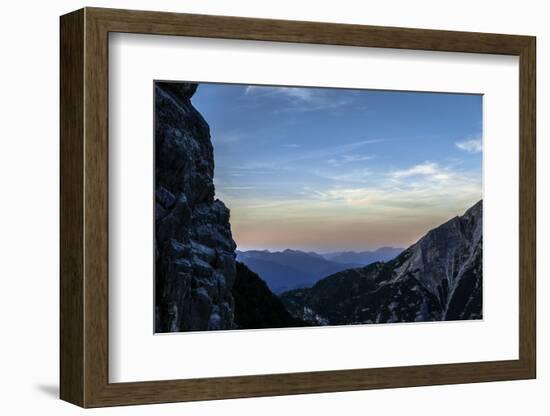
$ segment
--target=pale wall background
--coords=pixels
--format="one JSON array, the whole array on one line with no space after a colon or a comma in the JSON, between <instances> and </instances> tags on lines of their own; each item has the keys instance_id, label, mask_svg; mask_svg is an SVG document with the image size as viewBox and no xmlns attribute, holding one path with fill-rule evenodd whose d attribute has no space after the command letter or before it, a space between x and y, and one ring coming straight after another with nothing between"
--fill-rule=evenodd
<instances>
[{"instance_id":1,"label":"pale wall background","mask_svg":"<svg viewBox=\"0 0 550 416\"><path fill-rule=\"evenodd\" d=\"M539 166L538 199L538 275L539 351L538 380L331 394L324 394L181 404L173 404L87 411L87 414L118 415L207 415L214 414L271 415L290 414L344 415L364 414L451 415L514 414L547 415L550 407L550 362L544 355L549 333L543 299L550 300L550 286L543 281L550 261L543 259L545 243L550 237L550 227L541 214L550 207L549 192L542 191L550 170L542 165L550 163L550 145L545 141L544 120L550 96L549 78L545 76L550 70L550 27L545 2L532 0L451 1L407 0L366 1L232 0L171 0L80 1L58 0L33 2L21 0L17 2L4 2L0 18L1 41L0 88L0 185L2 200L0 207L0 314L1 330L0 355L0 408L2 415L33 414L73 415L84 411L56 399L58 382L58 43L58 16L83 6L96 6L303 20L536 35L538 39L538 162Z\"/></svg>"}]
</instances>

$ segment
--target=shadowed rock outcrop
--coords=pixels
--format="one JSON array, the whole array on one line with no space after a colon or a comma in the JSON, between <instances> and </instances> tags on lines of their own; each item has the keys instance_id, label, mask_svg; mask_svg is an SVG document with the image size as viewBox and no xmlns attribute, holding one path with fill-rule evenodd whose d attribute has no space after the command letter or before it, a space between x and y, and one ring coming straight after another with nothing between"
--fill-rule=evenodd
<instances>
[{"instance_id":1,"label":"shadowed rock outcrop","mask_svg":"<svg viewBox=\"0 0 550 416\"><path fill-rule=\"evenodd\" d=\"M316 325L326 325L450 320L482 319L482 200L461 215L428 232L425 236L394 259L386 263L378 262L365 267L345 270L321 280L310 289L301 289L282 293L281 298L289 311L296 317Z\"/></svg>"},{"instance_id":2,"label":"shadowed rock outcrop","mask_svg":"<svg viewBox=\"0 0 550 416\"><path fill-rule=\"evenodd\" d=\"M237 271L235 283L233 287L233 295L235 299L235 324L237 329L250 329L277 328L307 326L306 322L293 317L285 308L280 299L272 293L265 281L257 274L251 270L243 263L237 262Z\"/></svg>"},{"instance_id":3,"label":"shadowed rock outcrop","mask_svg":"<svg viewBox=\"0 0 550 416\"><path fill-rule=\"evenodd\" d=\"M156 82L155 87L155 295L155 320L156 332L233 329L234 325L234 301L231 291L235 278L235 243L232 237L229 219L229 210L221 201L214 198L214 159L209 127L201 115L191 104L191 99L197 88L197 84Z\"/></svg>"}]
</instances>

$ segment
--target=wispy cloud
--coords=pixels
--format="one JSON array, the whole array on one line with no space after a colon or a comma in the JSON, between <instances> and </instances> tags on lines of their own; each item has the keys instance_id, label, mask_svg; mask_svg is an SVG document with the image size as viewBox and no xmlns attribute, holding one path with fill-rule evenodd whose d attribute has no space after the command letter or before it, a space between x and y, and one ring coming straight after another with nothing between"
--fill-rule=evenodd
<instances>
[{"instance_id":1,"label":"wispy cloud","mask_svg":"<svg viewBox=\"0 0 550 416\"><path fill-rule=\"evenodd\" d=\"M313 149L307 149L301 146L301 151L291 154L272 158L266 161L256 162L245 165L235 166L230 168L237 173L252 172L256 172L277 173L278 170L288 167L294 163L309 160L318 160L323 161L332 159L337 160L343 155L349 155L348 159L354 156L349 156L351 153L368 145L378 143L383 141L383 139L373 139L369 140L361 140L344 144ZM343 161L347 158L343 156Z\"/></svg>"},{"instance_id":2,"label":"wispy cloud","mask_svg":"<svg viewBox=\"0 0 550 416\"><path fill-rule=\"evenodd\" d=\"M292 143L288 144L282 144L281 147L290 148L296 148L301 147L297 144L295 143Z\"/></svg>"},{"instance_id":3,"label":"wispy cloud","mask_svg":"<svg viewBox=\"0 0 550 416\"><path fill-rule=\"evenodd\" d=\"M352 100L346 99L334 99L334 97L328 96L323 89L302 87L256 86L247 86L244 93L246 96L253 95L280 97L289 100L289 104L273 111L277 113L291 112L306 112L335 109L350 104Z\"/></svg>"},{"instance_id":4,"label":"wispy cloud","mask_svg":"<svg viewBox=\"0 0 550 416\"><path fill-rule=\"evenodd\" d=\"M227 168L230 176L242 176L269 175L273 174L277 172L276 166L271 162L251 162L247 163L244 163L240 165L228 166Z\"/></svg>"},{"instance_id":5,"label":"wispy cloud","mask_svg":"<svg viewBox=\"0 0 550 416\"><path fill-rule=\"evenodd\" d=\"M422 175L432 175L437 172L438 166L436 163L426 162L426 163L415 165L410 168L402 170L398 170L391 173L391 177L396 180L413 176Z\"/></svg>"},{"instance_id":6,"label":"wispy cloud","mask_svg":"<svg viewBox=\"0 0 550 416\"><path fill-rule=\"evenodd\" d=\"M290 87L282 87L260 86L247 86L245 90L245 95L257 94L266 95L281 95L286 96L290 98L305 101L309 101L314 99L314 90L306 88Z\"/></svg>"},{"instance_id":7,"label":"wispy cloud","mask_svg":"<svg viewBox=\"0 0 550 416\"><path fill-rule=\"evenodd\" d=\"M428 161L399 170L367 168L361 169L341 169L335 169L331 172L321 171L316 173L320 180L311 180L304 172L293 191L289 193L288 176L284 178L285 191L281 193L264 190L259 192L246 184L242 187L224 187L220 196L231 210L234 238L242 245L258 246L260 240L261 247L279 244L292 244L313 247L329 235L330 245L341 245L350 244L359 247L399 244L405 246L414 242L429 229L463 212L482 197L481 177L478 172L461 169L456 165L444 165ZM282 177L279 170L273 177Z\"/></svg>"},{"instance_id":8,"label":"wispy cloud","mask_svg":"<svg viewBox=\"0 0 550 416\"><path fill-rule=\"evenodd\" d=\"M375 157L371 155L360 155L348 154L344 154L337 158L331 158L327 160L327 163L335 167L338 167L345 164L358 162L362 162L371 160Z\"/></svg>"},{"instance_id":9,"label":"wispy cloud","mask_svg":"<svg viewBox=\"0 0 550 416\"><path fill-rule=\"evenodd\" d=\"M471 139L455 143L456 147L460 149L469 153L480 153L482 150L482 140L479 138L474 138L476 139Z\"/></svg>"},{"instance_id":10,"label":"wispy cloud","mask_svg":"<svg viewBox=\"0 0 550 416\"><path fill-rule=\"evenodd\" d=\"M377 183L373 186L359 187L349 186L329 188L322 190L316 190L311 197L327 201L342 201L347 205L364 207L369 213L378 212L382 215L389 215L393 212L410 210L412 207L419 208L418 215L422 215L421 209L432 211L438 207L444 206L454 210L458 207L464 207L481 198L481 184L480 179L477 175L449 170L440 173L436 167L430 167L426 169L419 169L421 176L405 183L392 181L385 183Z\"/></svg>"},{"instance_id":11,"label":"wispy cloud","mask_svg":"<svg viewBox=\"0 0 550 416\"><path fill-rule=\"evenodd\" d=\"M338 156L349 154L351 152L361 148L370 144L378 143L383 141L383 139L372 139L370 140L364 140L333 146L326 147L310 151L300 155L293 159L292 161L296 161L308 159L314 159L319 158L323 159L327 158L334 158Z\"/></svg>"},{"instance_id":12,"label":"wispy cloud","mask_svg":"<svg viewBox=\"0 0 550 416\"><path fill-rule=\"evenodd\" d=\"M370 155L343 155L342 157L345 162L357 162L370 160L374 158L374 156Z\"/></svg>"},{"instance_id":13,"label":"wispy cloud","mask_svg":"<svg viewBox=\"0 0 550 416\"><path fill-rule=\"evenodd\" d=\"M314 89L291 87L282 87L260 86L247 86L245 90L245 95L257 94L264 95L280 95L285 96L289 98L307 102L315 99Z\"/></svg>"},{"instance_id":14,"label":"wispy cloud","mask_svg":"<svg viewBox=\"0 0 550 416\"><path fill-rule=\"evenodd\" d=\"M278 87L274 90L276 90L278 94L287 95L285 96L303 101L308 102L315 100L315 95L312 89L300 88L282 87Z\"/></svg>"},{"instance_id":15,"label":"wispy cloud","mask_svg":"<svg viewBox=\"0 0 550 416\"><path fill-rule=\"evenodd\" d=\"M430 162L426 162L424 163L415 165L407 169L390 172L389 176L393 182L402 184L404 180L407 180L407 185L413 187L420 187L425 186L426 181L432 182L447 183L456 178L460 175L454 171L452 167L443 167L436 163Z\"/></svg>"},{"instance_id":16,"label":"wispy cloud","mask_svg":"<svg viewBox=\"0 0 550 416\"><path fill-rule=\"evenodd\" d=\"M346 172L337 173L320 171L313 172L318 176L325 179L335 182L350 184L363 184L372 178L373 172L368 169L359 169Z\"/></svg>"},{"instance_id":17,"label":"wispy cloud","mask_svg":"<svg viewBox=\"0 0 550 416\"><path fill-rule=\"evenodd\" d=\"M258 246L258 241L262 241L261 247L277 243L287 246L292 243L313 247L323 241L327 241L334 246L350 244L356 247L379 246L385 244L406 246L414 242L428 230L463 212L482 197L480 177L454 172L452 179L445 183L422 178L415 184L374 181L372 186L365 184L359 186L352 184L332 186L306 186L301 188L301 193L293 198L266 198L257 194L250 194L226 201L232 212L232 229L239 244Z\"/></svg>"}]
</instances>

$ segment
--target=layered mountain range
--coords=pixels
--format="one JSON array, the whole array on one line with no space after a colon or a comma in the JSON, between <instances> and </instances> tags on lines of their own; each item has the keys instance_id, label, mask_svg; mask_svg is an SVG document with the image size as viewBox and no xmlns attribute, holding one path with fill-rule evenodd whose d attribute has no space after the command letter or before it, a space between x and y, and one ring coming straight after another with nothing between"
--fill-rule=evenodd
<instances>
[{"instance_id":1,"label":"layered mountain range","mask_svg":"<svg viewBox=\"0 0 550 416\"><path fill-rule=\"evenodd\" d=\"M266 282L271 290L275 293L280 293L287 290L311 286L322 278L337 272L352 267L356 267L361 264L344 264L330 261L315 253L288 249L283 251L275 252L264 250L237 251L237 259L245 264L252 270L261 276Z\"/></svg>"},{"instance_id":2,"label":"layered mountain range","mask_svg":"<svg viewBox=\"0 0 550 416\"><path fill-rule=\"evenodd\" d=\"M350 251L321 254L311 251L307 252L298 250L287 249L282 251L257 250L241 251L237 250L237 260L243 262L252 270L260 275L266 282L271 290L276 293L299 288L310 287L319 280L329 275L346 269L364 266L377 261L385 261L393 258L402 251L402 249L386 247L373 251L354 252Z\"/></svg>"},{"instance_id":3,"label":"layered mountain range","mask_svg":"<svg viewBox=\"0 0 550 416\"><path fill-rule=\"evenodd\" d=\"M482 319L482 201L479 201L462 216L458 216L430 231L416 243L388 262L377 262L364 267L350 269L336 273L317 282L313 287L288 291L279 295L292 315L314 325L327 325L477 319Z\"/></svg>"}]
</instances>

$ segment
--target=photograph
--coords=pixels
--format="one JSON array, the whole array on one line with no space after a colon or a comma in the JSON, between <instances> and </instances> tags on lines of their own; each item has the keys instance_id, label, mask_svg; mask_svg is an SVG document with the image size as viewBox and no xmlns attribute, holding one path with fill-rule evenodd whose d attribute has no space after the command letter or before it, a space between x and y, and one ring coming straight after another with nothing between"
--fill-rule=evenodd
<instances>
[{"instance_id":1,"label":"photograph","mask_svg":"<svg viewBox=\"0 0 550 416\"><path fill-rule=\"evenodd\" d=\"M483 171L483 95L474 94L168 81L154 81L155 284L155 333L472 320L483 319L482 175Z\"/></svg>"}]
</instances>

